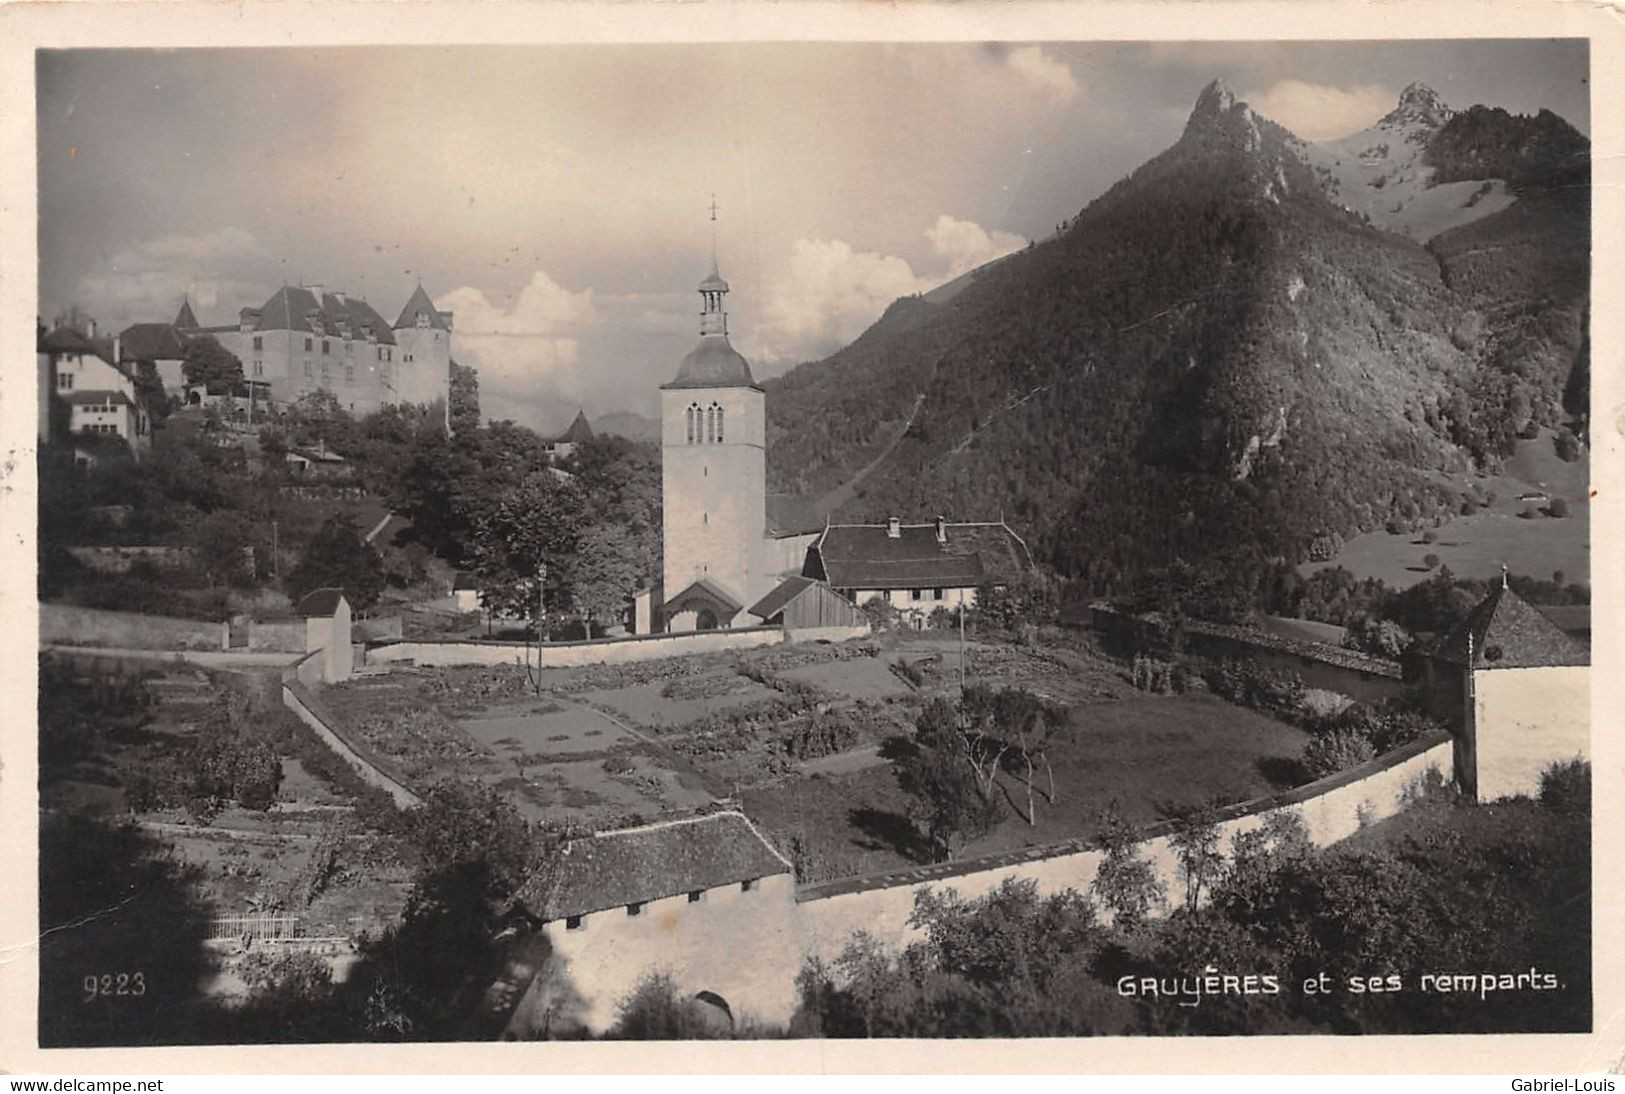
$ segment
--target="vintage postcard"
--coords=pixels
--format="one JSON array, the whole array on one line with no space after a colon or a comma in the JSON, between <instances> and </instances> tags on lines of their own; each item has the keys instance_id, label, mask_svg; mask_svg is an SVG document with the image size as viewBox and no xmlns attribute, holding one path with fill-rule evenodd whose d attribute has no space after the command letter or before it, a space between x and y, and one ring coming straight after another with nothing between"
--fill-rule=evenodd
<instances>
[{"instance_id":1,"label":"vintage postcard","mask_svg":"<svg viewBox=\"0 0 1625 1094\"><path fill-rule=\"evenodd\" d=\"M0 11L8 111L4 292L7 608L21 635L6 661L4 1054L7 1071L1246 1070L1605 1072L1624 1051L1617 914L1616 537L1607 461L1618 458L1622 103L1618 16L1582 5L922 6L248 5L23 5Z\"/></svg>"}]
</instances>

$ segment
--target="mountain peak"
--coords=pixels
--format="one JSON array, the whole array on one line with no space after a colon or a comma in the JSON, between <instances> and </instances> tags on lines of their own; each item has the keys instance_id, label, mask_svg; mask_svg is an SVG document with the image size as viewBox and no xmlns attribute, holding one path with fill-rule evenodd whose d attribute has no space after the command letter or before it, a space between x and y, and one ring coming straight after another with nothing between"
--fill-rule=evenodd
<instances>
[{"instance_id":1,"label":"mountain peak","mask_svg":"<svg viewBox=\"0 0 1625 1094\"><path fill-rule=\"evenodd\" d=\"M1189 120L1193 124L1200 120L1207 121L1228 113L1233 110L1236 102L1235 94L1229 85L1221 77L1209 83L1200 94L1196 102Z\"/></svg>"},{"instance_id":2,"label":"mountain peak","mask_svg":"<svg viewBox=\"0 0 1625 1094\"><path fill-rule=\"evenodd\" d=\"M1411 124L1423 124L1435 128L1444 124L1453 114L1432 88L1420 82L1411 82L1401 94L1396 108L1380 120L1378 124L1385 126L1399 126Z\"/></svg>"},{"instance_id":3,"label":"mountain peak","mask_svg":"<svg viewBox=\"0 0 1625 1094\"><path fill-rule=\"evenodd\" d=\"M1252 112L1245 102L1238 101L1233 90L1223 79L1215 79L1204 88L1197 100L1185 127L1185 135L1211 139L1215 135L1222 133L1246 134L1249 149L1257 147L1258 136Z\"/></svg>"}]
</instances>

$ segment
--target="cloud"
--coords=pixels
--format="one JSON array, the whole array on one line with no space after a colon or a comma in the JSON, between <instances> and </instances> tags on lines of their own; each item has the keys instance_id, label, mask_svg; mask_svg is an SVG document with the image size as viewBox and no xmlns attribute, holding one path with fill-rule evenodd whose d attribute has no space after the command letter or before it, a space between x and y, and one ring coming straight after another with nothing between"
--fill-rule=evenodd
<instances>
[{"instance_id":1,"label":"cloud","mask_svg":"<svg viewBox=\"0 0 1625 1094\"><path fill-rule=\"evenodd\" d=\"M1055 59L1036 44L1013 48L1004 54L1004 60L1007 68L1032 85L1051 94L1060 102L1069 102L1078 94L1079 86L1067 61Z\"/></svg>"},{"instance_id":2,"label":"cloud","mask_svg":"<svg viewBox=\"0 0 1625 1094\"><path fill-rule=\"evenodd\" d=\"M924 235L931 241L935 254L948 260L948 271L945 280L951 279L995 259L1018 250L1026 245L1027 239L1017 234L995 229L991 234L975 222L956 219L944 213Z\"/></svg>"},{"instance_id":3,"label":"cloud","mask_svg":"<svg viewBox=\"0 0 1625 1094\"><path fill-rule=\"evenodd\" d=\"M1281 124L1305 140L1324 141L1347 136L1369 127L1394 107L1398 97L1398 91L1380 85L1370 84L1343 87L1315 84L1293 79L1279 80L1264 90L1250 92L1243 97L1255 111Z\"/></svg>"},{"instance_id":4,"label":"cloud","mask_svg":"<svg viewBox=\"0 0 1625 1094\"><path fill-rule=\"evenodd\" d=\"M1017 234L996 230L991 233L974 222L943 214L923 233L945 269L922 277L904 257L857 250L847 241L799 239L793 243L788 264L768 290L762 326L747 343L755 353L771 360L816 358L848 345L900 297L923 293L978 266L1024 247L1027 241Z\"/></svg>"},{"instance_id":5,"label":"cloud","mask_svg":"<svg viewBox=\"0 0 1625 1094\"><path fill-rule=\"evenodd\" d=\"M476 287L459 287L436 298L436 307L454 312L454 351L460 362L478 368L483 412L488 416L534 422L551 413L550 401L580 399L588 380L581 374L579 334L597 327L602 319L591 288L575 293L558 284L544 271L537 270L507 308Z\"/></svg>"},{"instance_id":6,"label":"cloud","mask_svg":"<svg viewBox=\"0 0 1625 1094\"><path fill-rule=\"evenodd\" d=\"M200 313L237 309L247 304L259 304L271 294L275 281L271 258L253 234L234 226L196 235L166 235L133 244L100 261L78 281L78 293L86 310L111 330L142 321L167 321L173 317L184 294Z\"/></svg>"}]
</instances>

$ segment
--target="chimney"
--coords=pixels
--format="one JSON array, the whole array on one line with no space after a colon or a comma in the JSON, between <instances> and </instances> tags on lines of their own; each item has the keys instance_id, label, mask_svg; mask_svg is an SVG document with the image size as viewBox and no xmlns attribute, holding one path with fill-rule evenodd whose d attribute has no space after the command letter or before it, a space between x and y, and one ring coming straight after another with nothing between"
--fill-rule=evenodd
<instances>
[{"instance_id":1,"label":"chimney","mask_svg":"<svg viewBox=\"0 0 1625 1094\"><path fill-rule=\"evenodd\" d=\"M86 336L91 339L95 339L97 330L97 322L93 319L85 319L86 329Z\"/></svg>"},{"instance_id":2,"label":"chimney","mask_svg":"<svg viewBox=\"0 0 1625 1094\"><path fill-rule=\"evenodd\" d=\"M120 347L121 335L114 335L112 343L112 363L116 366L120 363L121 359L120 352Z\"/></svg>"},{"instance_id":3,"label":"chimney","mask_svg":"<svg viewBox=\"0 0 1625 1094\"><path fill-rule=\"evenodd\" d=\"M935 521L936 538L939 543L946 544L946 524L944 516L938 515Z\"/></svg>"},{"instance_id":4,"label":"chimney","mask_svg":"<svg viewBox=\"0 0 1625 1094\"><path fill-rule=\"evenodd\" d=\"M901 526L899 517L893 516L888 519L887 530L887 534L889 538L900 538L900 532Z\"/></svg>"}]
</instances>

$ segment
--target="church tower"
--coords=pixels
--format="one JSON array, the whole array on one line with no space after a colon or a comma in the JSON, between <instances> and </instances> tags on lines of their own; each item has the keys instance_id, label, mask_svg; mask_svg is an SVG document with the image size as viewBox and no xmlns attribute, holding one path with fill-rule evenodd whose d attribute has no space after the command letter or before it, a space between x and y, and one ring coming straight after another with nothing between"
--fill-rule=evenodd
<instances>
[{"instance_id":1,"label":"church tower","mask_svg":"<svg viewBox=\"0 0 1625 1094\"><path fill-rule=\"evenodd\" d=\"M663 503L663 612L669 632L743 625L744 609L763 593L758 556L766 522L765 445L765 395L753 378L747 360L729 344L724 297L729 288L718 272L714 247L712 271L699 287L702 303L699 344L682 360L675 378L661 387Z\"/></svg>"}]
</instances>

